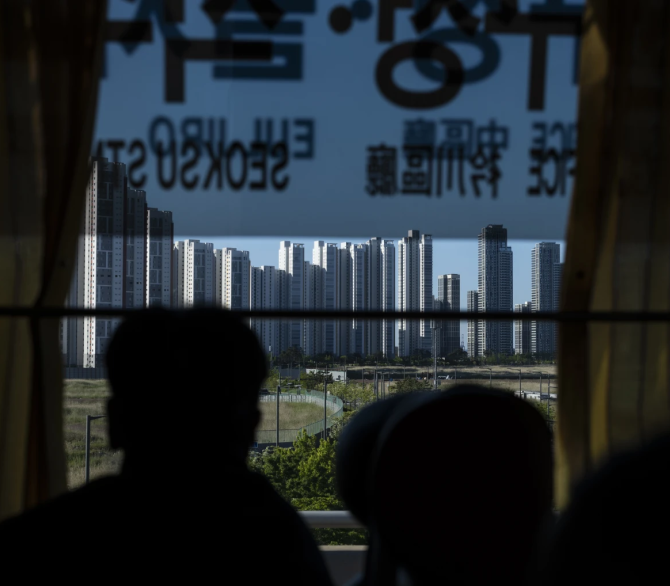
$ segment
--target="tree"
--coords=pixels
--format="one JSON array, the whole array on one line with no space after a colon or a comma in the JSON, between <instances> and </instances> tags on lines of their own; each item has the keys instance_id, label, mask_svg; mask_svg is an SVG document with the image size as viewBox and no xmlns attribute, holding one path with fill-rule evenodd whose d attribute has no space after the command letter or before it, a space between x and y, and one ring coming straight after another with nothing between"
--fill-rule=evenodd
<instances>
[{"instance_id":1,"label":"tree","mask_svg":"<svg viewBox=\"0 0 670 586\"><path fill-rule=\"evenodd\" d=\"M278 361L283 364L298 363L302 361L304 357L303 353L301 348L297 346L293 346L284 350L278 357Z\"/></svg>"},{"instance_id":2,"label":"tree","mask_svg":"<svg viewBox=\"0 0 670 586\"><path fill-rule=\"evenodd\" d=\"M301 385L306 389L311 390L323 390L323 384L325 379L329 384L333 383L332 374L321 371L306 373L301 373L300 378Z\"/></svg>"},{"instance_id":3,"label":"tree","mask_svg":"<svg viewBox=\"0 0 670 586\"><path fill-rule=\"evenodd\" d=\"M275 368L269 371L267 379L265 381L263 386L272 392L276 391L277 387L279 384L279 369Z\"/></svg>"},{"instance_id":4,"label":"tree","mask_svg":"<svg viewBox=\"0 0 670 586\"><path fill-rule=\"evenodd\" d=\"M418 380L414 377L401 379L394 383L394 392L398 393L402 393L419 392L431 389L431 384L427 381Z\"/></svg>"},{"instance_id":5,"label":"tree","mask_svg":"<svg viewBox=\"0 0 670 586\"><path fill-rule=\"evenodd\" d=\"M547 421L556 421L556 410L555 406L550 405L547 407L546 401L532 401L543 416Z\"/></svg>"},{"instance_id":6,"label":"tree","mask_svg":"<svg viewBox=\"0 0 670 586\"><path fill-rule=\"evenodd\" d=\"M328 386L330 392L342 400L346 409L355 410L370 402L374 399L374 393L372 388L372 384L368 384L364 385L356 382L349 382L349 384L345 384L341 382L336 382Z\"/></svg>"},{"instance_id":7,"label":"tree","mask_svg":"<svg viewBox=\"0 0 670 586\"><path fill-rule=\"evenodd\" d=\"M292 448L269 448L260 454L254 454L250 457L249 468L264 475L280 495L298 510L345 510L344 505L337 496L335 484L335 452L339 433L344 424L337 429L334 425L328 440L320 440L315 436L308 436L304 431L296 440ZM358 530L345 530L320 529L312 531L319 545L342 545L367 544L366 532Z\"/></svg>"}]
</instances>

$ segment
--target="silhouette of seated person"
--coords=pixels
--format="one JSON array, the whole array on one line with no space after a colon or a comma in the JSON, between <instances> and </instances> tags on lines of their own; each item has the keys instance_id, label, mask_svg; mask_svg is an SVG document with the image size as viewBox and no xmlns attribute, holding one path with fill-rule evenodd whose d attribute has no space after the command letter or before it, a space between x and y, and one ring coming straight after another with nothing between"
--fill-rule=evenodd
<instances>
[{"instance_id":1,"label":"silhouette of seated person","mask_svg":"<svg viewBox=\"0 0 670 586\"><path fill-rule=\"evenodd\" d=\"M560 515L551 545L536 583L551 585L578 584L615 584L642 585L667 583L668 577L667 559L670 548L668 498L670 494L670 435L665 435L642 448L626 452L614 457L597 471L578 485L566 510Z\"/></svg>"},{"instance_id":2,"label":"silhouette of seated person","mask_svg":"<svg viewBox=\"0 0 670 586\"><path fill-rule=\"evenodd\" d=\"M383 400L375 402L365 407L350 420L341 432L336 448L336 483L338 494L351 514L367 528L370 520L367 492L367 484L369 470L376 445L382 429L400 403L412 399L412 394L397 394ZM349 586L364 585L366 572L353 579ZM374 549L377 543L373 542L369 544L366 561L375 557Z\"/></svg>"},{"instance_id":3,"label":"silhouette of seated person","mask_svg":"<svg viewBox=\"0 0 670 586\"><path fill-rule=\"evenodd\" d=\"M463 384L446 392L422 394L398 404L382 428L372 456L366 483L367 523L370 534L370 547L364 578L365 584L463 584L528 583L535 558L538 539L552 518L552 463L550 434L544 419L534 407L508 393Z\"/></svg>"},{"instance_id":4,"label":"silhouette of seated person","mask_svg":"<svg viewBox=\"0 0 670 586\"><path fill-rule=\"evenodd\" d=\"M267 375L266 358L254 334L239 318L224 310L198 309L181 313L152 309L125 320L116 330L107 352L107 366L112 395L107 405L110 446L125 453L121 474L96 480L0 525L0 542L5 570L9 559L26 579L90 571L89 580L98 577L121 579L142 576L172 580L186 578L191 583L232 580L241 584L289 583L330 586L330 578L316 544L298 514L272 488L264 478L247 470L246 461L260 417L257 395Z\"/></svg>"}]
</instances>

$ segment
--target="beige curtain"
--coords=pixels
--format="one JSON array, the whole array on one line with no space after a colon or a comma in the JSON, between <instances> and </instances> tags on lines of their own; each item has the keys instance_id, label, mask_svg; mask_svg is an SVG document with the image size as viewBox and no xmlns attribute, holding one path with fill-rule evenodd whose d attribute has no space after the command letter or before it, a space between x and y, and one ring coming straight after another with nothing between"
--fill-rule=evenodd
<instances>
[{"instance_id":1,"label":"beige curtain","mask_svg":"<svg viewBox=\"0 0 670 586\"><path fill-rule=\"evenodd\" d=\"M568 231L562 309L569 311L670 311L670 2L613 2L609 0L589 0L586 7L582 48L578 130L578 166ZM565 324L560 327L559 370L560 383L557 446L557 505L564 507L575 484L612 454L641 444L670 429L669 323L595 323L585 324Z\"/></svg>"},{"instance_id":2,"label":"beige curtain","mask_svg":"<svg viewBox=\"0 0 670 586\"><path fill-rule=\"evenodd\" d=\"M88 174L88 162L94 125L106 8L106 1L69 0L7 0L0 3L0 306L49 307L63 306L71 276ZM0 317L0 520L66 490L62 418L62 370L58 336L59 321Z\"/></svg>"}]
</instances>

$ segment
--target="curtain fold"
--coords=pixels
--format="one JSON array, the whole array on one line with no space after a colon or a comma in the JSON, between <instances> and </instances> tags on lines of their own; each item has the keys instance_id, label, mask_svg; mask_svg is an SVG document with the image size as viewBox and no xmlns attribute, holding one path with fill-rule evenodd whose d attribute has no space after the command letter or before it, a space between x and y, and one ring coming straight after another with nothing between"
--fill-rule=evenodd
<instances>
[{"instance_id":1,"label":"curtain fold","mask_svg":"<svg viewBox=\"0 0 670 586\"><path fill-rule=\"evenodd\" d=\"M2 305L62 307L70 283L85 194L96 107L107 2L78 0L11 0L0 4L0 272L0 301ZM0 319L0 520L66 490L65 463L62 424L62 362L59 344L59 320Z\"/></svg>"},{"instance_id":2,"label":"curtain fold","mask_svg":"<svg viewBox=\"0 0 670 586\"><path fill-rule=\"evenodd\" d=\"M569 311L670 311L670 179L668 167L670 144L670 5L666 2L614 3L603 0L589 0L586 7L582 46L578 130L578 165L568 231L561 309ZM612 323L564 324L559 327L559 419L557 433L557 505L565 507L575 484L612 454L641 444L670 429L670 381L668 374L670 327L667 323Z\"/></svg>"}]
</instances>

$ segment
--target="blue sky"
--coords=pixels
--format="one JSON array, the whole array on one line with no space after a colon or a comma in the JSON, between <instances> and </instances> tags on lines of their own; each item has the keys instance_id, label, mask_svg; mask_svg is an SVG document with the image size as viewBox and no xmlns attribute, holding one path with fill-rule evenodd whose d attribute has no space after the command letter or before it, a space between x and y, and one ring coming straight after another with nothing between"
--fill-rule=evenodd
<instances>
[{"instance_id":1,"label":"blue sky","mask_svg":"<svg viewBox=\"0 0 670 586\"><path fill-rule=\"evenodd\" d=\"M527 191L532 183L530 149L538 135L534 124L571 124L575 121L577 87L573 82L576 42L571 37L551 37L548 42L545 108L531 112L528 107L531 38L527 35L491 34L485 40L498 48L498 64L487 77L464 84L454 99L443 106L419 110L403 107L385 97L375 77L381 57L393 46L418 39L407 8L395 10L393 42L377 41L378 2L374 2L370 18L355 21L346 34L336 34L329 26L329 14L338 1L318 0L314 14L290 13L285 17L302 23L302 35L274 36L274 42L290 41L301 45L303 68L301 79L221 79L221 61L189 61L184 64L184 102L167 101L166 41L181 36L194 40L214 40L216 28L201 9L202 2L185 2L185 22L167 27L159 21L161 3L153 0L110 0L110 17L116 20L137 18L141 12L151 21L153 40L131 49L119 43L106 43L106 77L101 84L95 143L102 142L104 156L114 157L108 141L124 141L116 159L129 164L138 156L130 148L132 141L168 141L171 131L180 148L184 146L183 130L191 118L206 129L224 122L226 141L252 142L257 122L272 121L276 136L286 120L291 153L285 173L290 180L283 191L242 189L204 187L209 165L204 155L188 174L202 179L191 191L179 180L169 187L161 186L157 153L149 149L144 166L134 175L144 175L149 205L173 211L176 233L223 238L248 236L309 242L311 233L333 242L367 237L371 232L395 239L405 234L409 226L437 237L468 238L489 223L502 223L518 238L559 241L564 235L570 189L561 197L529 197ZM382 143L402 148L404 123L418 119L434 123L441 134L444 119L471 120L476 130L494 122L508 129L509 147L501 152L499 194L495 200L486 189L483 196L467 195L372 197L365 192L367 147ZM440 85L421 74L416 65L407 59L396 66L391 75L399 86L425 92ZM484 52L463 39L447 43L468 72L481 67ZM298 157L307 147L299 120L313 120L313 158ZM497 6L495 0L463 0L481 18L486 8ZM454 31L454 24L444 10L429 31ZM445 265L459 265L456 258L469 256L456 250L445 253ZM231 12L226 20L253 20L249 13ZM263 40L267 34L242 34L243 40ZM520 11L530 10L531 0L519 0ZM263 244L248 247L264 258ZM178 177L185 158L178 152ZM239 174L241 158L230 164ZM547 0L547 5L561 5L561 0ZM569 0L566 5L584 4L579 0ZM168 176L170 158L162 171ZM272 65L283 61L277 56Z\"/></svg>"}]
</instances>

